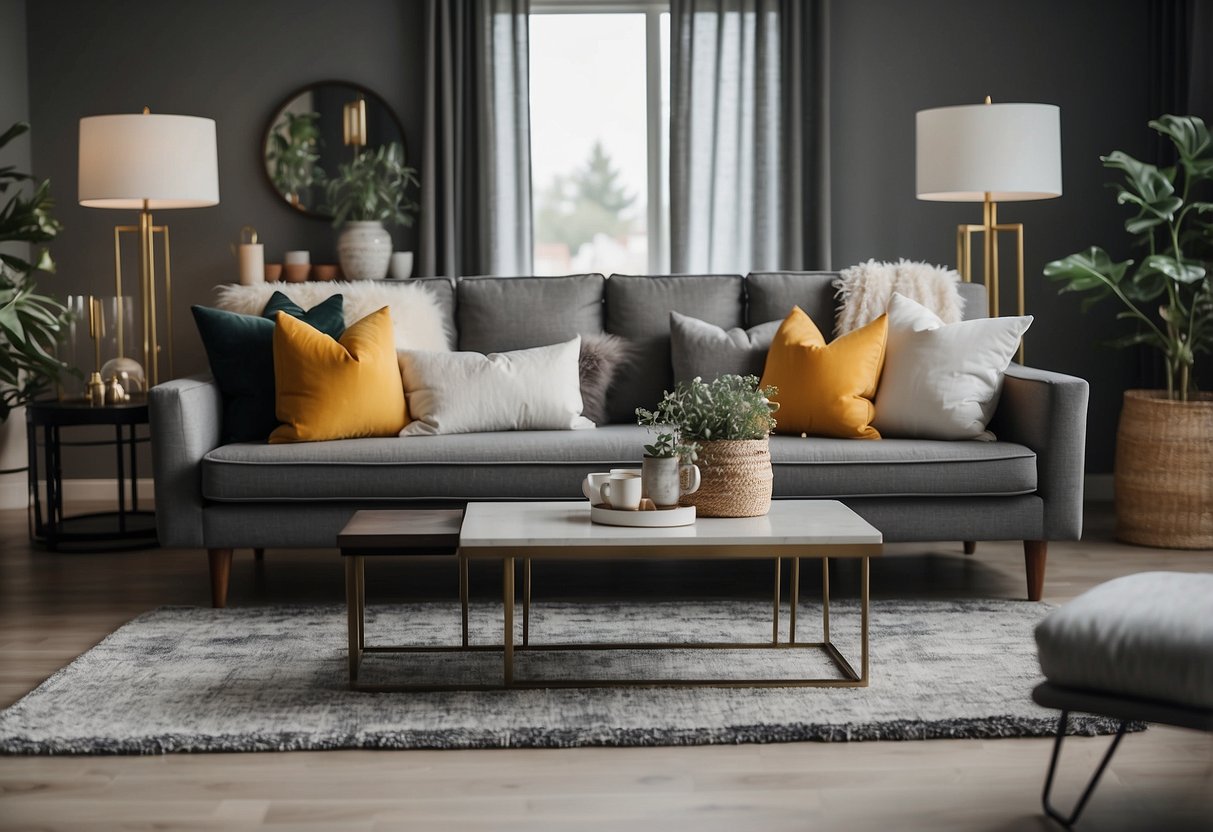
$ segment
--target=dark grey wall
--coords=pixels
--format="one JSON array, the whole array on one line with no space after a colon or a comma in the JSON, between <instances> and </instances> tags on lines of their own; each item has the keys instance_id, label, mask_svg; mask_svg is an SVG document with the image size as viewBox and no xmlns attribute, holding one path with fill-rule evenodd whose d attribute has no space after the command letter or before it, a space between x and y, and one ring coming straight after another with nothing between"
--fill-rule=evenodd
<instances>
[{"instance_id":1,"label":"dark grey wall","mask_svg":"<svg viewBox=\"0 0 1213 832\"><path fill-rule=\"evenodd\" d=\"M1122 224L1125 214L1103 184L1110 178L1097 157L1118 148L1139 156L1146 152L1149 114L1144 55L1147 0L1019 0L1013 3L964 0L862 0L831 5L833 264L836 269L873 257L884 259L903 257L953 265L956 224L981 222L981 205L922 202L915 199L915 114L918 109L983 101L1053 103L1062 109L1063 196L1053 200L1001 205L1000 221L1025 223L1026 304L1035 321L1026 338L1026 363L1082 376L1091 383L1087 471L1110 473L1122 390L1136 383L1137 358L1133 352L1109 350L1098 345L1119 332L1111 302L1082 316L1076 296L1060 297L1041 273L1045 263L1097 243L1117 257L1130 254ZM1003 314L1014 311L1014 294L1003 295ZM1008 278L1009 258L1001 271L1004 289L1010 290Z\"/></svg>"},{"instance_id":2,"label":"dark grey wall","mask_svg":"<svg viewBox=\"0 0 1213 832\"><path fill-rule=\"evenodd\" d=\"M16 122L29 120L29 89L27 63L27 34L25 5L24 0L0 0L0 134ZM18 170L29 172L31 165L31 138L28 133L9 144L0 154L0 165L16 165ZM28 250L28 246L13 249L19 256Z\"/></svg>"},{"instance_id":3,"label":"dark grey wall","mask_svg":"<svg viewBox=\"0 0 1213 832\"><path fill-rule=\"evenodd\" d=\"M213 208L157 212L156 221L169 223L172 234L176 368L179 375L203 370L206 364L188 311L191 304L209 302L214 284L235 280L235 261L229 249L246 223L257 227L272 262L286 249L311 249L314 262L335 262L335 233L326 222L304 217L283 204L269 189L258 153L267 121L287 94L312 80L337 79L357 82L378 93L399 114L415 159L421 121L423 5L395 0L257 0L214 0L174 3L151 0L99 3L88 0L39 0L28 4L30 98L35 129L34 162L40 174L51 178L65 232L53 249L60 268L53 287L59 293L112 293L112 226L135 221L134 212L80 208L76 203L77 125L81 116L140 111L145 104L155 112L203 116L216 119L220 180L220 204Z\"/></svg>"},{"instance_id":4,"label":"dark grey wall","mask_svg":"<svg viewBox=\"0 0 1213 832\"><path fill-rule=\"evenodd\" d=\"M1027 340L1028 363L1085 376L1093 384L1088 469L1109 472L1121 391L1135 382L1135 357L1096 346L1117 332L1111 306L1082 317L1075 297L1060 298L1039 274L1045 262L1097 242L1120 256L1128 253L1119 210L1105 188L1098 155L1117 148L1144 154L1147 140L1146 74L1139 55L1146 18L1146 0L978 2L955 0L835 0L831 14L834 267L843 267L865 259L906 257L948 264L954 259L954 225L979 220L979 206L918 202L914 195L914 112L927 107L993 100L1055 103L1062 107L1064 196L1053 201L1003 205L1000 218L1026 223L1028 306L1037 319ZM208 301L213 284L233 279L234 265L228 247L245 223L258 227L272 257L286 248L311 248L315 259L331 259L334 235L328 225L293 214L272 195L259 166L258 147L267 117L284 94L313 79L338 78L360 82L382 95L401 115L414 159L420 147L423 4L388 0L168 3L140 0L117 4L69 0L41 0L28 5L30 99L36 171L53 179L66 232L55 248L61 275L44 282L55 293L106 292L111 285L111 227L132 218L121 212L80 209L75 203L77 122L84 115L151 109L212 117L218 124L221 202L216 208L159 213L172 227L177 294L175 347L179 374L206 366L188 315L188 304Z\"/></svg>"},{"instance_id":5,"label":"dark grey wall","mask_svg":"<svg viewBox=\"0 0 1213 832\"><path fill-rule=\"evenodd\" d=\"M236 266L229 247L246 223L257 227L271 262L288 249L310 249L315 262L335 262L335 231L324 221L307 218L281 203L265 180L259 151L266 124L278 104L295 89L312 81L334 79L356 82L378 93L400 116L413 159L418 159L422 98L422 49L423 5L417 0L288 0L208 0L204 2L32 0L28 4L29 89L34 140L33 163L39 175L50 178L64 232L53 248L59 273L41 282L53 294L113 294L112 227L136 221L134 212L81 208L77 203L78 120L87 115L139 112L145 104L155 112L203 116L216 119L221 203L214 208L158 212L154 218L171 226L174 297L174 354L178 376L205 370L206 360L189 313L190 304L211 302L214 285L235 280ZM80 452L65 461L65 477L113 477L110 454ZM398 248L413 248L412 240L398 237ZM131 246L126 268L136 268Z\"/></svg>"}]
</instances>

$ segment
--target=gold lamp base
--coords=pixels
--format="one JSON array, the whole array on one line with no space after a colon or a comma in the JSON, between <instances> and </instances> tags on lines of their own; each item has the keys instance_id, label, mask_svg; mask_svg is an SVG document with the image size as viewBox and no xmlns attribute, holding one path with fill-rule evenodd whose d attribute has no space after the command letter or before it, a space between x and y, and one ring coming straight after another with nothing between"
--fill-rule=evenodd
<instances>
[{"instance_id":1,"label":"gold lamp base","mask_svg":"<svg viewBox=\"0 0 1213 832\"><path fill-rule=\"evenodd\" d=\"M1024 228L1022 223L997 223L997 204L991 200L991 193L984 194L982 224L961 224L957 226L957 268L965 282L972 282L972 236L977 233L983 235L984 282L987 289L989 317L998 317L1000 313L999 255L998 238L999 233L1014 233L1016 240L1016 271L1017 315L1025 316L1024 241ZM1024 347L1021 339L1017 360L1022 364L1024 360Z\"/></svg>"},{"instance_id":2,"label":"gold lamp base","mask_svg":"<svg viewBox=\"0 0 1213 832\"><path fill-rule=\"evenodd\" d=\"M160 382L159 363L161 351L158 335L157 291L155 261L155 234L163 234L163 280L165 333L168 345L167 354L168 378L173 377L172 341L173 337L170 241L167 225L155 226L145 199L138 225L122 225L114 227L115 289L117 297L123 297L121 239L123 233L139 234L139 268L143 337L143 362L148 389ZM125 347L122 316L118 316L116 333L119 355L123 354Z\"/></svg>"}]
</instances>

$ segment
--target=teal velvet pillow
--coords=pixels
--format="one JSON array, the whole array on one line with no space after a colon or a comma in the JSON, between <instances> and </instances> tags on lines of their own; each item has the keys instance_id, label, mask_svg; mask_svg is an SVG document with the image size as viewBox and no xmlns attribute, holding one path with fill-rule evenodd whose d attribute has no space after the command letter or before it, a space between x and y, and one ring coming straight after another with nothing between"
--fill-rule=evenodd
<instances>
[{"instance_id":1,"label":"teal velvet pillow","mask_svg":"<svg viewBox=\"0 0 1213 832\"><path fill-rule=\"evenodd\" d=\"M275 414L275 385L273 355L274 316L281 311L299 319L334 338L339 338L344 331L342 295L334 295L306 312L280 292L275 292L267 304L262 318L196 305L191 307L209 362L214 379L222 394L224 405L222 436L224 442L264 441L279 424Z\"/></svg>"}]
</instances>

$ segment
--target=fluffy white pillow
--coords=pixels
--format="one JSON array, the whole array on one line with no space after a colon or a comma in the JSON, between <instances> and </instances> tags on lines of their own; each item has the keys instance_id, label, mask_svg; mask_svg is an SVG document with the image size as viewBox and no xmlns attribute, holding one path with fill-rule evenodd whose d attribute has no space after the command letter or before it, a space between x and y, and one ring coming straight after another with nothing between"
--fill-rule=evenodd
<instances>
[{"instance_id":1,"label":"fluffy white pillow","mask_svg":"<svg viewBox=\"0 0 1213 832\"><path fill-rule=\"evenodd\" d=\"M888 308L888 332L885 363L875 401L874 426L881 435L951 440L968 439L995 439L985 428L998 403L1005 371L1018 348L1021 339L1033 320L1031 316L977 319L947 324L923 305L894 292Z\"/></svg>"},{"instance_id":2,"label":"fluffy white pillow","mask_svg":"<svg viewBox=\"0 0 1213 832\"><path fill-rule=\"evenodd\" d=\"M594 428L594 423L583 417L578 367L580 336L569 341L555 345L487 355L475 352L436 352L404 350L397 352L411 420L400 433L401 437L506 430L548 430Z\"/></svg>"},{"instance_id":3,"label":"fluffy white pillow","mask_svg":"<svg viewBox=\"0 0 1213 832\"><path fill-rule=\"evenodd\" d=\"M386 305L391 313L396 349L447 351L454 340L444 323L445 317L436 296L424 283L400 281L312 281L301 283L271 282L247 286L232 284L217 286L217 308L258 317L274 292L280 292L305 309L309 309L335 294L343 295L343 315L346 328Z\"/></svg>"}]
</instances>

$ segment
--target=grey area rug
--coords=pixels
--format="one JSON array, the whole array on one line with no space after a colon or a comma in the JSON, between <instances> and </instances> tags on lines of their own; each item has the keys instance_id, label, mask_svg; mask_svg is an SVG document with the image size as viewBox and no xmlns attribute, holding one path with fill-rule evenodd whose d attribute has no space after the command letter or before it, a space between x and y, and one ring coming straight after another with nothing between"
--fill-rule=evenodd
<instances>
[{"instance_id":1,"label":"grey area rug","mask_svg":"<svg viewBox=\"0 0 1213 832\"><path fill-rule=\"evenodd\" d=\"M1040 680L1031 629L1051 608L1037 603L994 601L874 601L871 628L871 683L869 688L651 688L561 689L443 693L359 693L346 688L345 610L337 605L230 609L162 608L132 620L0 715L0 752L12 754L87 754L378 748L450 748L686 745L753 742L887 740L1051 735L1058 716L1031 703L1030 690ZM616 604L538 603L532 611L532 641L712 640L761 641L770 637L770 606L758 601L719 600ZM713 677L831 673L816 651L704 651L527 653L518 658L522 676L657 677L674 672ZM500 654L475 654L371 655L363 663L364 681L499 681ZM369 609L367 644L453 643L459 634L457 604L427 603ZM858 611L855 602L832 603L832 639L854 663L858 661ZM500 605L473 603L472 642L496 642L501 631ZM819 639L820 609L806 604L800 610L800 639ZM1077 716L1070 730L1084 734L1115 732L1112 720Z\"/></svg>"}]
</instances>

